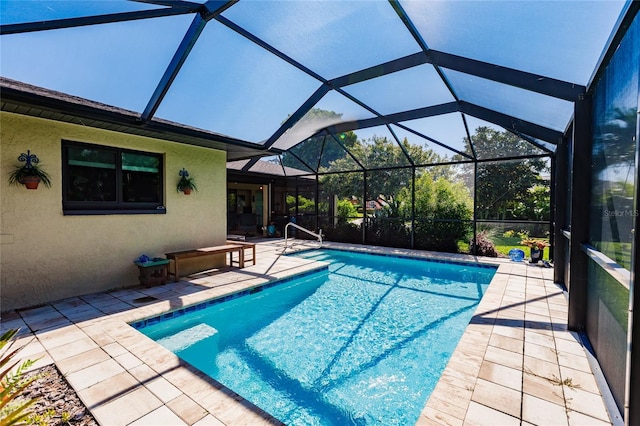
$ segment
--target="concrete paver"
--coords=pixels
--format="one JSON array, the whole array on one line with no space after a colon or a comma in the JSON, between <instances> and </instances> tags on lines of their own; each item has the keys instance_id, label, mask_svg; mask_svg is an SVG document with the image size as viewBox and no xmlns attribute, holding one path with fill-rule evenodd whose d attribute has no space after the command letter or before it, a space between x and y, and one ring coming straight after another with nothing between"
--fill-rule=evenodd
<instances>
[{"instance_id":1,"label":"concrete paver","mask_svg":"<svg viewBox=\"0 0 640 426\"><path fill-rule=\"evenodd\" d=\"M282 239L258 243L256 264L242 269L228 268L178 282L150 288L139 287L71 298L40 307L2 314L2 329L21 327L22 342L28 343L22 356L44 355L34 368L54 362L101 424L116 425L187 425L278 424L269 415L184 363L176 356L132 328L127 324L281 278L324 267L310 260L281 256ZM481 262L499 264L498 271L477 308L475 314L419 418L417 425L550 425L605 425L611 423L580 339L566 328L567 302L562 290L552 282L552 270L501 259L477 258ZM452 260L475 261L471 256L327 243L327 246L373 252ZM316 243L298 242L297 249L314 248ZM152 296L152 301L137 301Z\"/></svg>"}]
</instances>

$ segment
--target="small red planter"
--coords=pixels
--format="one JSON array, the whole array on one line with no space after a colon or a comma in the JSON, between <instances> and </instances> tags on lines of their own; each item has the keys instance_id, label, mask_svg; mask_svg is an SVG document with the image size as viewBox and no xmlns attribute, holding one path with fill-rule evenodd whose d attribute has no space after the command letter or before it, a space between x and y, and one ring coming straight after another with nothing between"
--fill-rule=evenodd
<instances>
[{"instance_id":1,"label":"small red planter","mask_svg":"<svg viewBox=\"0 0 640 426\"><path fill-rule=\"evenodd\" d=\"M37 189L41 179L35 176L27 176L29 177L24 177L21 182L24 184L27 189L33 189L31 190Z\"/></svg>"}]
</instances>

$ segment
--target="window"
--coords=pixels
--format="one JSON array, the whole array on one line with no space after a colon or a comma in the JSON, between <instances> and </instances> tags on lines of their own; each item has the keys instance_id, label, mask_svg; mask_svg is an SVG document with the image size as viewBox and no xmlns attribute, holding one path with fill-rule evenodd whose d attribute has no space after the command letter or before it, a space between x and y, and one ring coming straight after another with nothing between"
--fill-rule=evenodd
<instances>
[{"instance_id":1,"label":"window","mask_svg":"<svg viewBox=\"0 0 640 426\"><path fill-rule=\"evenodd\" d=\"M163 158L161 154L148 153L117 148L66 141L63 141L63 209L65 214L116 214L165 213L163 202Z\"/></svg>"}]
</instances>

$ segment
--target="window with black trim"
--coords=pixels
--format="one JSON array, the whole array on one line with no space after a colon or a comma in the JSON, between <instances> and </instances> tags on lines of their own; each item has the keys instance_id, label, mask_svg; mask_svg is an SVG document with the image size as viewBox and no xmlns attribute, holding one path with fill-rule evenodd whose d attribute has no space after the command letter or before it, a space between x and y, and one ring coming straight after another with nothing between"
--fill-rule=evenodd
<instances>
[{"instance_id":1,"label":"window with black trim","mask_svg":"<svg viewBox=\"0 0 640 426\"><path fill-rule=\"evenodd\" d=\"M63 209L65 214L151 214L165 213L163 198L163 155L112 147L67 141L62 141L63 171Z\"/></svg>"}]
</instances>

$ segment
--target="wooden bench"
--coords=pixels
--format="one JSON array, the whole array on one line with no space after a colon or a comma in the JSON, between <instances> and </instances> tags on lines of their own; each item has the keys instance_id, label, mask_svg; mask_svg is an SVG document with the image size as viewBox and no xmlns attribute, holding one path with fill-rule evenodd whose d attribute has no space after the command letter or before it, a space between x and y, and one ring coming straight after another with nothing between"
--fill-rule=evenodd
<instances>
[{"instance_id":1,"label":"wooden bench","mask_svg":"<svg viewBox=\"0 0 640 426\"><path fill-rule=\"evenodd\" d=\"M232 265L233 252L238 252L239 264L239 268L244 268L244 251L245 247L236 243L217 246L167 253L164 254L168 260L173 260L174 270L172 273L170 267L168 273L169 277L174 276L176 282L180 279L179 270L180 261L186 259L207 256L211 256L221 254L225 254L225 263L226 261L226 254L229 253L230 260L229 264Z\"/></svg>"},{"instance_id":2,"label":"wooden bench","mask_svg":"<svg viewBox=\"0 0 640 426\"><path fill-rule=\"evenodd\" d=\"M256 263L256 244L254 243L242 241L228 240L227 239L227 244L230 245L238 245L242 246L246 250L251 249L252 251L252 258L248 260L252 260L254 266ZM230 264L232 264L232 259L230 259ZM243 260L247 260L246 256Z\"/></svg>"}]
</instances>

